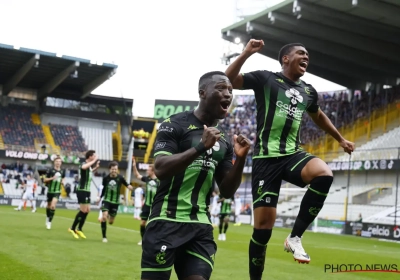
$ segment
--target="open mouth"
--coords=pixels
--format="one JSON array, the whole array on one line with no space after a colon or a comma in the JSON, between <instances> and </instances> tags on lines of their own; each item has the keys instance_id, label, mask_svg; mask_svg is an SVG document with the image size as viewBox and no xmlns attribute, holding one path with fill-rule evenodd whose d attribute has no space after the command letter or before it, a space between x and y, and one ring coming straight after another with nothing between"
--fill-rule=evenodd
<instances>
[{"instance_id":1,"label":"open mouth","mask_svg":"<svg viewBox=\"0 0 400 280\"><path fill-rule=\"evenodd\" d=\"M230 105L230 102L229 101L225 101L220 103L221 107L224 112L227 112Z\"/></svg>"},{"instance_id":2,"label":"open mouth","mask_svg":"<svg viewBox=\"0 0 400 280\"><path fill-rule=\"evenodd\" d=\"M300 61L299 67L300 65L300 69L304 72L305 72L308 65L308 62L306 61L302 61L301 63Z\"/></svg>"}]
</instances>

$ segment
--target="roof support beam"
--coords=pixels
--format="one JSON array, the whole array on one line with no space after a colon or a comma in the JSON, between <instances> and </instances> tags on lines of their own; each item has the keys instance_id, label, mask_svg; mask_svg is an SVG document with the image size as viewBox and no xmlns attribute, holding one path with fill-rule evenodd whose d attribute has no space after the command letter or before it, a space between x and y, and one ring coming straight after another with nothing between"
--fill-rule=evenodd
<instances>
[{"instance_id":1,"label":"roof support beam","mask_svg":"<svg viewBox=\"0 0 400 280\"><path fill-rule=\"evenodd\" d=\"M303 17L308 19L310 18L315 19L318 24L322 24L347 30L369 37L373 40L377 38L383 41L391 42L400 45L400 33L398 29L390 26L385 26L381 24L361 18L352 16L348 14L330 9L325 7L309 3L303 2L301 4L301 13Z\"/></svg>"},{"instance_id":2,"label":"roof support beam","mask_svg":"<svg viewBox=\"0 0 400 280\"><path fill-rule=\"evenodd\" d=\"M318 49L307 48L310 53L310 65L315 65L321 68L329 69L329 71L344 75L352 79L364 80L376 83L387 77L380 77L373 72L374 71L369 71L362 67L361 66L346 62L341 59L337 59L330 56L325 55L319 52ZM285 43L274 40L270 40L263 49L275 50L275 55L270 58L276 59L281 48ZM332 82L337 82L336 80ZM260 52L263 53L263 51Z\"/></svg>"},{"instance_id":3,"label":"roof support beam","mask_svg":"<svg viewBox=\"0 0 400 280\"><path fill-rule=\"evenodd\" d=\"M78 68L80 64L79 61L75 61L57 75L42 86L37 93L38 99L41 99L45 97L50 93L58 86L67 78L71 75L70 74Z\"/></svg>"},{"instance_id":4,"label":"roof support beam","mask_svg":"<svg viewBox=\"0 0 400 280\"><path fill-rule=\"evenodd\" d=\"M369 0L361 0L357 5L357 7L359 7L379 16L384 17L390 18L395 21L400 22L400 17L399 19L400 12L400 8L394 5L390 4L387 3L383 1Z\"/></svg>"},{"instance_id":5,"label":"roof support beam","mask_svg":"<svg viewBox=\"0 0 400 280\"><path fill-rule=\"evenodd\" d=\"M286 43L290 43L294 41L301 42L306 45L306 47L317 50L324 54L351 62L359 65L371 70L380 71L389 76L400 76L400 69L397 64L392 61L374 56L367 53L332 42L328 42L311 37L294 33L284 30L256 23L251 23L256 31L260 32L266 36L262 39L266 39L266 45L272 39L276 39Z\"/></svg>"},{"instance_id":6,"label":"roof support beam","mask_svg":"<svg viewBox=\"0 0 400 280\"><path fill-rule=\"evenodd\" d=\"M83 92L81 98L82 99L83 99L90 95L92 91L102 84L107 80L113 76L116 72L116 70L114 69L112 69L106 72L102 75L95 79L90 82L83 87Z\"/></svg>"},{"instance_id":7,"label":"roof support beam","mask_svg":"<svg viewBox=\"0 0 400 280\"><path fill-rule=\"evenodd\" d=\"M314 34L312 35L323 40L338 44L344 45L350 48L354 48L355 45L359 49L374 55L386 58L388 57L400 63L400 57L398 54L399 46L390 43L380 42L357 34L353 34L340 29L327 26L320 24L316 25L316 24L305 19L297 20L293 17L280 13L274 13L276 22L275 26L283 27L287 30L293 30L294 27L297 33L303 33L303 35ZM385 51L382 53L382 44L384 44Z\"/></svg>"},{"instance_id":8,"label":"roof support beam","mask_svg":"<svg viewBox=\"0 0 400 280\"><path fill-rule=\"evenodd\" d=\"M6 82L4 84L2 92L3 95L8 95L18 84L26 75L32 68L40 58L40 54L35 54Z\"/></svg>"}]
</instances>

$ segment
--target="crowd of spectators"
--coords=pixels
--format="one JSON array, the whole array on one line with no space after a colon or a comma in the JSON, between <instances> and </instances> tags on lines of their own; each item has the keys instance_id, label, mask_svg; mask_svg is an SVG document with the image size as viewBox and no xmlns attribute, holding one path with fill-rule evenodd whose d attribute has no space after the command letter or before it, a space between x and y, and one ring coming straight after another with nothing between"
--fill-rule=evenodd
<instances>
[{"instance_id":1,"label":"crowd of spectators","mask_svg":"<svg viewBox=\"0 0 400 280\"><path fill-rule=\"evenodd\" d=\"M10 104L6 107L0 107L0 131L3 141L5 145L16 145L21 146L30 147L34 149L34 139L43 139L44 137L43 131L41 126L33 124L31 116L34 112L34 107L23 106L12 104Z\"/></svg>"},{"instance_id":2,"label":"crowd of spectators","mask_svg":"<svg viewBox=\"0 0 400 280\"><path fill-rule=\"evenodd\" d=\"M56 145L60 146L63 151L72 152L83 152L87 151L87 147L79 129L75 126L64 125L54 124L49 124L52 135L56 144Z\"/></svg>"},{"instance_id":3,"label":"crowd of spectators","mask_svg":"<svg viewBox=\"0 0 400 280\"><path fill-rule=\"evenodd\" d=\"M374 111L400 99L400 88L393 88L384 91L378 94L372 91L367 93L359 91L355 91L351 98L347 91L343 91L324 93L319 93L319 105L321 109L328 117L337 128L347 125L360 118L365 117ZM233 108L226 118L219 123L231 138L233 134L242 134L249 138L252 143L250 154L251 155L253 151L253 145L255 144L257 123L256 122L256 105L254 95L239 95L234 98ZM304 114L301 125L300 139L303 144L307 144L315 142L326 133L316 126L308 114Z\"/></svg>"}]
</instances>

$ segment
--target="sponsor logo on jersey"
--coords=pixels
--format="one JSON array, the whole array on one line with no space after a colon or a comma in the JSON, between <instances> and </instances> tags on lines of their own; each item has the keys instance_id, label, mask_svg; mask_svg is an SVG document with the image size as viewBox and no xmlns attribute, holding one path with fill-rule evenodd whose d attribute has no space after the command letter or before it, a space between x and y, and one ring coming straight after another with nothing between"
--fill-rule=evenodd
<instances>
[{"instance_id":1,"label":"sponsor logo on jersey","mask_svg":"<svg viewBox=\"0 0 400 280\"><path fill-rule=\"evenodd\" d=\"M276 115L280 117L285 117L285 118L294 120L301 121L304 110L298 109L300 108L295 107L290 104L285 104L281 101L277 101L276 106L280 109L277 113Z\"/></svg>"}]
</instances>

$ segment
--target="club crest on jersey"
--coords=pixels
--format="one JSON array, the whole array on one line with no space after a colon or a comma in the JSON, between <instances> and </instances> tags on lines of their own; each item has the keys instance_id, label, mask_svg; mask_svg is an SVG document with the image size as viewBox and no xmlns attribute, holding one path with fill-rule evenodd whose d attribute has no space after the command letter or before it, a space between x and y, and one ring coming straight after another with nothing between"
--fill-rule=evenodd
<instances>
[{"instance_id":1,"label":"club crest on jersey","mask_svg":"<svg viewBox=\"0 0 400 280\"><path fill-rule=\"evenodd\" d=\"M114 189L112 190L116 189L116 187L117 183L113 180L111 180L108 185L110 189Z\"/></svg>"},{"instance_id":2,"label":"club crest on jersey","mask_svg":"<svg viewBox=\"0 0 400 280\"><path fill-rule=\"evenodd\" d=\"M286 90L285 95L289 98L291 99L291 103L294 105L298 103L299 102L301 103L303 101L303 97L301 96L299 91L293 88Z\"/></svg>"},{"instance_id":3,"label":"club crest on jersey","mask_svg":"<svg viewBox=\"0 0 400 280\"><path fill-rule=\"evenodd\" d=\"M207 154L211 155L212 154L212 150L216 151L216 152L220 150L220 145L218 141L217 141L212 148L212 149L207 150Z\"/></svg>"}]
</instances>

